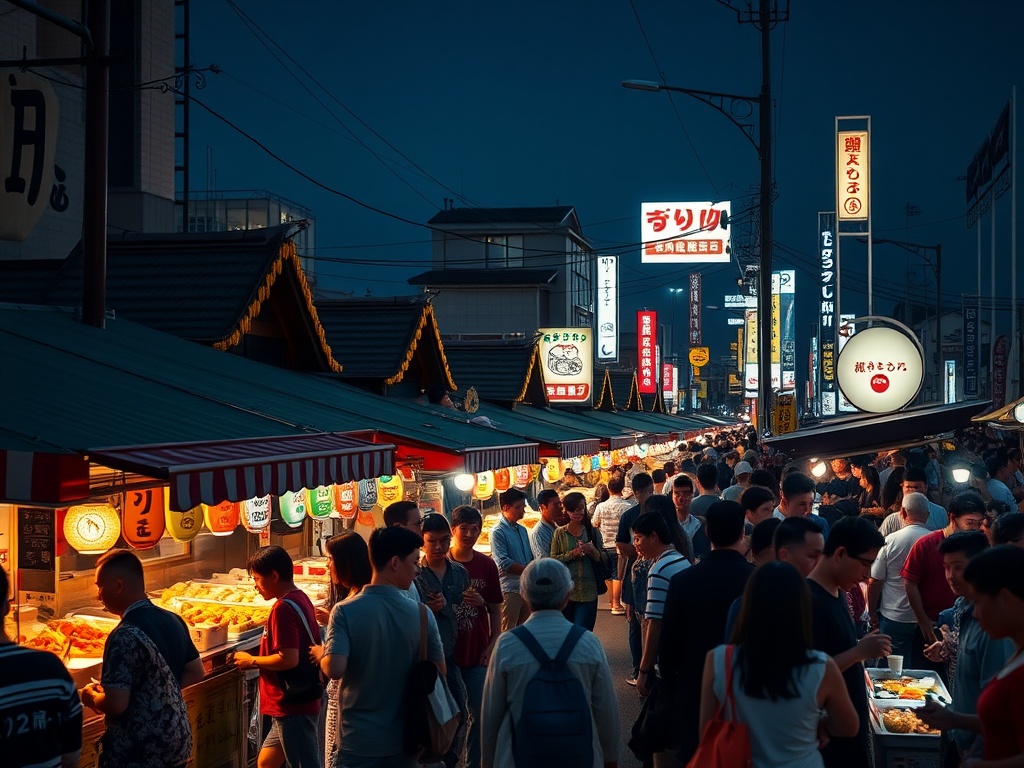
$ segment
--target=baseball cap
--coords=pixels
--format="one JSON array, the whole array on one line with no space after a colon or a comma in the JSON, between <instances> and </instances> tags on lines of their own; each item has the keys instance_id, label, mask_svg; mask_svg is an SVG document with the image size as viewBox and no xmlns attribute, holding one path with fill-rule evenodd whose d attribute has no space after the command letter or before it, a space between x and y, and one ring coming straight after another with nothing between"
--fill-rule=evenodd
<instances>
[{"instance_id":1,"label":"baseball cap","mask_svg":"<svg viewBox=\"0 0 1024 768\"><path fill-rule=\"evenodd\" d=\"M714 458L718 458L718 454L716 450L712 447L706 447L703 451L704 455L714 459Z\"/></svg>"},{"instance_id":2,"label":"baseball cap","mask_svg":"<svg viewBox=\"0 0 1024 768\"><path fill-rule=\"evenodd\" d=\"M573 582L568 569L564 564L554 558L546 557L529 562L521 575L521 592L524 597L531 600L546 598L553 600L564 598L573 587Z\"/></svg>"},{"instance_id":3,"label":"baseball cap","mask_svg":"<svg viewBox=\"0 0 1024 768\"><path fill-rule=\"evenodd\" d=\"M733 471L735 475L748 474L753 472L752 466L749 462L745 461L739 461L735 466Z\"/></svg>"},{"instance_id":4,"label":"baseball cap","mask_svg":"<svg viewBox=\"0 0 1024 768\"><path fill-rule=\"evenodd\" d=\"M742 460L751 464L758 460L758 455L755 451L751 450L746 450L742 456Z\"/></svg>"}]
</instances>

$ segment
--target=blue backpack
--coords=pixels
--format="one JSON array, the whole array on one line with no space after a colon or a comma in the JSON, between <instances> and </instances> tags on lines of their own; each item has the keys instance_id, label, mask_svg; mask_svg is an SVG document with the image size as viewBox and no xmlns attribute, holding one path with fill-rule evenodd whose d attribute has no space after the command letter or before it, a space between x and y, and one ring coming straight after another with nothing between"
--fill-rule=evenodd
<instances>
[{"instance_id":1,"label":"blue backpack","mask_svg":"<svg viewBox=\"0 0 1024 768\"><path fill-rule=\"evenodd\" d=\"M581 682L567 665L567 661L578 641L585 631L583 627L573 625L555 658L551 660L529 630L521 626L511 630L512 634L529 649L540 664L540 668L526 686L520 717L513 724L513 755L516 768L592 768L594 760L593 747L593 727L590 703Z\"/></svg>"}]
</instances>

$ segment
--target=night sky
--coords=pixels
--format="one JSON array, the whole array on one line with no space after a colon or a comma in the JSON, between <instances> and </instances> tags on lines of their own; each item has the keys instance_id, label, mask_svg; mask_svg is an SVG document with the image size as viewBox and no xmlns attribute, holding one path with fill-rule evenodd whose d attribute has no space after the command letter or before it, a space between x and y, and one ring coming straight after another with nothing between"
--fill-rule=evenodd
<instances>
[{"instance_id":1,"label":"night sky","mask_svg":"<svg viewBox=\"0 0 1024 768\"><path fill-rule=\"evenodd\" d=\"M761 84L759 34L716 0L657 2L646 0L355 3L203 0L192 4L192 58L198 68L214 63L224 71L194 96L330 191L293 172L200 107L192 112L192 188L266 189L313 209L316 219L319 288L380 296L414 293L405 279L430 267L430 232L422 225L452 197L456 205L479 207L573 205L597 252L620 254L621 324L628 329L637 308L652 307L671 319L671 287L683 287L690 268L641 265L638 248L640 203L647 201L733 200L733 210L747 206L758 182L758 155L740 132L715 110L685 95L631 91L620 86L623 79L659 80L673 86L756 95ZM816 294L816 213L834 205L834 120L837 115L872 115L874 236L943 246L943 303L952 308L976 288L976 230L967 230L963 174L1016 86L1024 86L1024 2L868 1L857 3L793 2L790 20L772 34L776 198L774 267L797 269L798 368L806 358ZM922 258L889 246L875 245L875 311L887 314L899 299L935 305L934 279ZM866 246L854 244L843 250L843 311L866 312ZM1010 295L1010 193L997 202L997 296ZM704 266L704 304L721 306L723 294L736 292L736 263ZM705 336L715 357L726 353L730 334L723 312L704 311ZM983 295L990 295L990 223L983 220ZM676 300L677 338L682 338L686 294ZM1009 312L996 319L1009 332Z\"/></svg>"}]
</instances>

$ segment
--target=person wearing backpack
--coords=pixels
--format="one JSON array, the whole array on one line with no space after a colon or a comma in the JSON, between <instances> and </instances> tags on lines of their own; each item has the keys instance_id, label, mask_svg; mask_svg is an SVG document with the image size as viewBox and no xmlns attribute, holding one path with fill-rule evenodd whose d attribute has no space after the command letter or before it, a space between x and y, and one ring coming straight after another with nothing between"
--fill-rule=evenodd
<instances>
[{"instance_id":1,"label":"person wearing backpack","mask_svg":"<svg viewBox=\"0 0 1024 768\"><path fill-rule=\"evenodd\" d=\"M523 625L500 635L493 652L484 685L482 711L482 768L617 768L620 737L618 705L605 652L599 640L587 629L571 624L562 614L574 585L567 567L551 557L532 561L521 574L520 592L532 614Z\"/></svg>"}]
</instances>

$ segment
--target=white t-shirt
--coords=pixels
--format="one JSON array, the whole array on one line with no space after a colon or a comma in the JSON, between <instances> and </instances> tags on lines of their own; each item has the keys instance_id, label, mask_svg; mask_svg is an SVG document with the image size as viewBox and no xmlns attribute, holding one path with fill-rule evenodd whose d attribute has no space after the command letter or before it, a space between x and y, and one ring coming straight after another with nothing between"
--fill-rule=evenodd
<instances>
[{"instance_id":1,"label":"white t-shirt","mask_svg":"<svg viewBox=\"0 0 1024 768\"><path fill-rule=\"evenodd\" d=\"M665 600L672 576L691 566L684 556L673 549L669 549L661 555L651 568L648 577L647 602L645 612L645 618L658 620L662 619Z\"/></svg>"},{"instance_id":2,"label":"white t-shirt","mask_svg":"<svg viewBox=\"0 0 1024 768\"><path fill-rule=\"evenodd\" d=\"M926 526L918 523L909 523L903 527L887 536L884 544L871 568L870 578L884 582L880 597L878 611L888 619L909 624L916 622L915 614L911 608L900 572L913 545L921 538L931 532Z\"/></svg>"}]
</instances>

